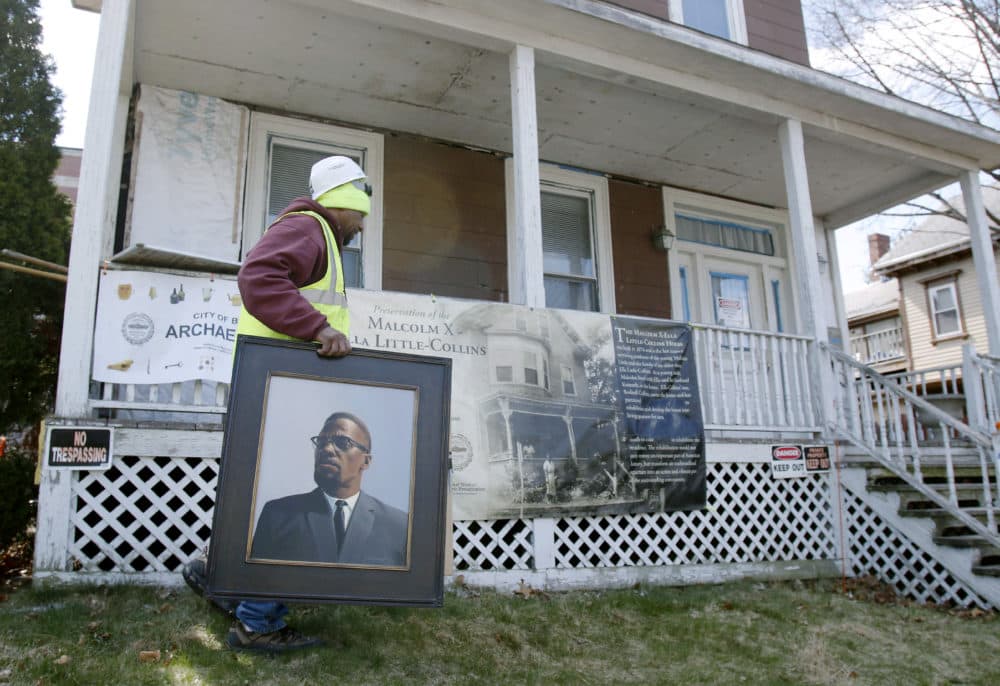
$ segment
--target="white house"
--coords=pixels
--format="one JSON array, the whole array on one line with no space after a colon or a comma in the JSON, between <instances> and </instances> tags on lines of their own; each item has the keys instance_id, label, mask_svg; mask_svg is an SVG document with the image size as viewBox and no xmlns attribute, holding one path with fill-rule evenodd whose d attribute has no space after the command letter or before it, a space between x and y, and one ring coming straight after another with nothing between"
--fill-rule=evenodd
<instances>
[{"instance_id":1,"label":"white house","mask_svg":"<svg viewBox=\"0 0 1000 686\"><path fill-rule=\"evenodd\" d=\"M772 446L821 444L843 459L843 445L890 470L886 449L906 437L865 414L857 392L890 393L855 381L866 374L837 356L847 333L832 237L834 229L958 179L962 181L991 354L1000 354L1000 300L977 173L1000 165L1000 133L810 69L798 0L603 2L596 0L213 0L74 0L74 5L101 12L101 28L73 237L57 405L49 424L106 423L115 427L115 464L108 472L44 470L35 576L174 581L180 564L208 542L226 387L196 381L147 387L96 380L94 333L115 325L96 314L102 273L129 270L231 281L242 257L289 199L303 192L311 161L337 151L362 160L376 192L363 244L347 256L352 288L678 320L693 324L708 443L708 508L700 511L454 521L453 568L472 582L511 587L520 580L551 588L835 574L842 570L878 573L921 599L997 605L1000 591L959 555L941 571L937 547L865 487L863 471L840 492L836 470L777 480L771 472ZM891 551L873 555L869 538L905 535L908 577L901 582ZM888 418L906 417L908 398L900 398ZM992 500L983 506L996 535Z\"/></svg>"}]
</instances>

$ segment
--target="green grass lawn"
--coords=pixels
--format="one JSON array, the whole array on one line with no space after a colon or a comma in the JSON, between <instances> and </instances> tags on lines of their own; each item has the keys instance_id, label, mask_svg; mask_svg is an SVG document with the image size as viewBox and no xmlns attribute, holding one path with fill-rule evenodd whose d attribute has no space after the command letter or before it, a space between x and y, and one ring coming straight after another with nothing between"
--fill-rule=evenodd
<instances>
[{"instance_id":1,"label":"green grass lawn","mask_svg":"<svg viewBox=\"0 0 1000 686\"><path fill-rule=\"evenodd\" d=\"M439 610L334 606L299 606L290 615L296 629L325 638L327 646L295 654L273 657L231 652L222 643L229 621L183 587L168 589L136 587L81 587L40 590L22 588L0 603L0 683L31 684L418 684L965 684L1000 685L1000 622L995 614L959 613L898 603L880 604L843 595L838 581L781 583L740 583L716 586L636 588L631 590L520 596L462 590L448 595Z\"/></svg>"}]
</instances>

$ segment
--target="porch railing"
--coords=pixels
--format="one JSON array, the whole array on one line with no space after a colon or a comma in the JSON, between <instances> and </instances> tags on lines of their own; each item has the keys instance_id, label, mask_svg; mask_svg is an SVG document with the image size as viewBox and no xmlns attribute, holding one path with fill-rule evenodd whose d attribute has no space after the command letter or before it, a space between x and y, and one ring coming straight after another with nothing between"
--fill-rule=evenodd
<instances>
[{"instance_id":1,"label":"porch railing","mask_svg":"<svg viewBox=\"0 0 1000 686\"><path fill-rule=\"evenodd\" d=\"M821 344L837 381L836 420L830 430L861 449L929 500L952 515L972 531L995 545L1000 545L1000 536L997 532L996 513L1000 489L997 477L1000 461L990 436L954 418L898 383L859 363L850 356ZM955 469L958 465L978 472L977 480L981 487L981 504L971 507L959 501ZM929 465L931 439L940 442L947 494L943 495L925 479L924 471ZM958 458L956 448L958 441L971 448L972 460ZM985 524L976 517L985 515Z\"/></svg>"},{"instance_id":2,"label":"porch railing","mask_svg":"<svg viewBox=\"0 0 1000 686\"><path fill-rule=\"evenodd\" d=\"M159 384L127 384L95 383L91 395L90 406L94 411L111 413L118 418L168 421L178 419L194 422L207 420L206 415L223 415L226 411L229 385L212 381L194 380L182 382Z\"/></svg>"},{"instance_id":3,"label":"porch railing","mask_svg":"<svg viewBox=\"0 0 1000 686\"><path fill-rule=\"evenodd\" d=\"M705 426L712 429L759 431L789 431L818 432L823 428L815 409L814 387L809 370L810 341L806 337L762 331L728 329L710 325L693 325L694 343ZM219 417L226 412L228 384L196 380L179 383L154 385L95 383L90 402L91 408L117 419L155 421L220 422Z\"/></svg>"},{"instance_id":4,"label":"porch railing","mask_svg":"<svg viewBox=\"0 0 1000 686\"><path fill-rule=\"evenodd\" d=\"M814 398L815 387L809 369L810 341L807 337L764 331L730 329L709 325L693 324L693 333L705 428L736 430L778 430L813 432L821 430L822 424L816 413Z\"/></svg>"},{"instance_id":5,"label":"porch railing","mask_svg":"<svg viewBox=\"0 0 1000 686\"><path fill-rule=\"evenodd\" d=\"M866 364L875 364L903 358L904 354L903 335L901 326L896 328L889 329L851 337L851 350L856 359Z\"/></svg>"},{"instance_id":6,"label":"porch railing","mask_svg":"<svg viewBox=\"0 0 1000 686\"><path fill-rule=\"evenodd\" d=\"M1000 441L1000 358L984 354L977 354L971 345L967 344L963 348L963 383L966 394L967 414L970 424L982 432L993 436L994 441Z\"/></svg>"},{"instance_id":7,"label":"porch railing","mask_svg":"<svg viewBox=\"0 0 1000 686\"><path fill-rule=\"evenodd\" d=\"M962 392L959 386L959 382L962 377L962 365L952 365L928 368L911 371L887 374L884 376L923 397L959 397Z\"/></svg>"}]
</instances>

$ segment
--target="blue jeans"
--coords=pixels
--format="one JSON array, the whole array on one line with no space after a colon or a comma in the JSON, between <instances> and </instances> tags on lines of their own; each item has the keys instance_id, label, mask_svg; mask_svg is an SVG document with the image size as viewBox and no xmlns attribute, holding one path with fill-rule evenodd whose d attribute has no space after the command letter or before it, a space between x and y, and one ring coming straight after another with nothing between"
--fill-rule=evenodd
<instances>
[{"instance_id":1,"label":"blue jeans","mask_svg":"<svg viewBox=\"0 0 1000 686\"><path fill-rule=\"evenodd\" d=\"M283 629L286 625L284 618L289 610L287 606L281 603L272 601L241 601L235 611L235 615L244 625L248 629L256 633L270 633Z\"/></svg>"}]
</instances>

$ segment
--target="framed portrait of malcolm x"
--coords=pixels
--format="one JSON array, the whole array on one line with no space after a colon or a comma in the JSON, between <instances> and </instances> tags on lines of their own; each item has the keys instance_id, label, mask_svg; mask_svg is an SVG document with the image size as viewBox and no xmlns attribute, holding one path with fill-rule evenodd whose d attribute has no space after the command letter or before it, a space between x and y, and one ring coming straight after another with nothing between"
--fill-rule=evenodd
<instances>
[{"instance_id":1,"label":"framed portrait of malcolm x","mask_svg":"<svg viewBox=\"0 0 1000 686\"><path fill-rule=\"evenodd\" d=\"M319 358L312 344L242 336L237 343L209 559L209 592L219 597L391 605L440 606L443 599L444 539L451 365L449 359L360 350L340 359Z\"/></svg>"}]
</instances>

